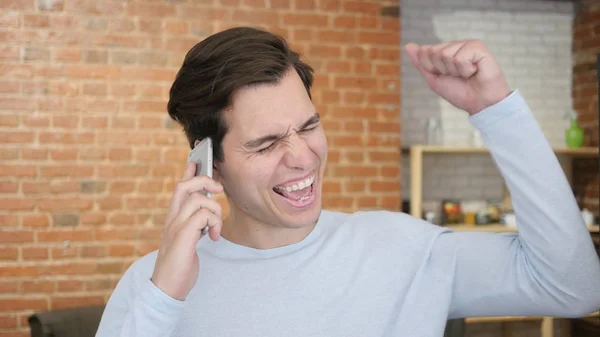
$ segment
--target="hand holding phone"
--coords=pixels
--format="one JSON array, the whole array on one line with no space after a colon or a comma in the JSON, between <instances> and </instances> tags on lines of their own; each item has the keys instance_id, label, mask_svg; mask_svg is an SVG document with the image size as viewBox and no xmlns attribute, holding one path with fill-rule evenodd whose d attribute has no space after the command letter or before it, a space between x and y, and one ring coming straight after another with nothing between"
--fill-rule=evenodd
<instances>
[{"instance_id":1,"label":"hand holding phone","mask_svg":"<svg viewBox=\"0 0 600 337\"><path fill-rule=\"evenodd\" d=\"M172 196L170 208L165 224L156 262L151 280L160 289L168 295L178 300L184 300L197 281L199 269L199 259L195 248L198 241L203 235L203 230L208 230L209 237L214 241L218 240L222 225L222 210L219 203L210 198L211 193L219 193L223 191L222 185L212 179L212 145L207 140L208 147L198 144L190 156L188 164L182 179L177 185Z\"/></svg>"}]
</instances>

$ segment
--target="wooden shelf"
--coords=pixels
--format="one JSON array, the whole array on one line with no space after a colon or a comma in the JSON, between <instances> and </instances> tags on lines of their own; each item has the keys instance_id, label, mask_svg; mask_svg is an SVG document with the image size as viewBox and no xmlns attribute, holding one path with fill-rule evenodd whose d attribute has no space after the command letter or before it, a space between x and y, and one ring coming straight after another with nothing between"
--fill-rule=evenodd
<instances>
[{"instance_id":1,"label":"wooden shelf","mask_svg":"<svg viewBox=\"0 0 600 337\"><path fill-rule=\"evenodd\" d=\"M513 232L517 232L517 228L509 227L504 226L506 225L501 224L479 225L474 226L470 225L459 224L457 225L444 225L441 227L446 227L456 231L474 231L489 232L498 233ZM588 230L592 233L596 233L600 232L600 226L595 225L593 226L588 226Z\"/></svg>"},{"instance_id":2,"label":"wooden shelf","mask_svg":"<svg viewBox=\"0 0 600 337\"><path fill-rule=\"evenodd\" d=\"M488 317L471 317L465 318L465 323L491 323L506 322L529 321L541 321L546 317L538 316L490 316ZM596 312L582 318L595 318L599 316L599 312ZM560 316L556 318L561 318Z\"/></svg>"},{"instance_id":3,"label":"wooden shelf","mask_svg":"<svg viewBox=\"0 0 600 337\"><path fill-rule=\"evenodd\" d=\"M489 153L488 149L484 147L463 147L443 146L421 145L415 145L409 148L402 148L402 153L409 153L412 151L419 151L423 153L455 154L484 154ZM554 151L557 155L566 155L574 157L597 157L599 154L599 149L596 147L583 147L578 149L560 148L555 148Z\"/></svg>"}]
</instances>

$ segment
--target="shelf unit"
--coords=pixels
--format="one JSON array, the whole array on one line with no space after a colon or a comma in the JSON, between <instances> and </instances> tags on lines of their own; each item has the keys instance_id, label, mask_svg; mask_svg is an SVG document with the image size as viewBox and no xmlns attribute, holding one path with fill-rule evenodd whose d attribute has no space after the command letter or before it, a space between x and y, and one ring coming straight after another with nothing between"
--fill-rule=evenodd
<instances>
[{"instance_id":1,"label":"shelf unit","mask_svg":"<svg viewBox=\"0 0 600 337\"><path fill-rule=\"evenodd\" d=\"M401 152L410 154L411 179L410 194L410 214L422 219L423 158L425 154L489 154L488 149L483 147L452 147L421 145L416 145L409 148L403 148ZM554 337L554 317L534 317L512 316L501 316L499 317L470 317L465 319L465 323L482 323L503 322L526 321L541 321L541 337ZM481 231L498 233L507 232L517 232L517 228L507 227L501 224L485 225L476 226L468 225L451 225L446 226L456 231ZM558 148L554 149L555 153L560 156L567 156L571 158L595 158L599 157L599 148L585 147L580 149ZM561 320L562 332L568 331L569 320ZM599 233L599 225L588 226L588 230L592 233ZM571 172L566 172L569 182L572 182ZM599 316L599 312L590 315L590 317Z\"/></svg>"}]
</instances>

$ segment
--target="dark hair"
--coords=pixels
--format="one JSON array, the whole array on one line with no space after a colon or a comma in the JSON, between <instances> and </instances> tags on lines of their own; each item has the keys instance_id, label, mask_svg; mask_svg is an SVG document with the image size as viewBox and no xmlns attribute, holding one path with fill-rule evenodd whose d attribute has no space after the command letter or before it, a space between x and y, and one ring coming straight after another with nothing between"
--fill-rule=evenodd
<instances>
[{"instance_id":1,"label":"dark hair","mask_svg":"<svg viewBox=\"0 0 600 337\"><path fill-rule=\"evenodd\" d=\"M300 60L300 55L289 48L287 42L281 37L261 29L248 27L234 27L210 36L193 47L187 54L170 90L170 96L167 108L171 118L183 127L191 148L196 140L201 140L206 137L211 137L213 141L213 153L215 160L224 161L221 143L228 129L223 111L232 104L232 95L240 88L256 85L278 83L285 73L293 67L301 78L309 96L313 80L313 69Z\"/></svg>"}]
</instances>

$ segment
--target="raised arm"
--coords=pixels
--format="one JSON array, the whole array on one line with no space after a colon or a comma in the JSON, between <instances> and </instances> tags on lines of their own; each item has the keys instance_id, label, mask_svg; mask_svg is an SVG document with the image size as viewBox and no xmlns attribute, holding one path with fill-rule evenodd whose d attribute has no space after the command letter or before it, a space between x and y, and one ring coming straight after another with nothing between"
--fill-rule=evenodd
<instances>
[{"instance_id":1,"label":"raised arm","mask_svg":"<svg viewBox=\"0 0 600 337\"><path fill-rule=\"evenodd\" d=\"M445 233L439 237L433 250L432 262L447 266L453 283L450 313L450 318L478 316L508 315L582 317L600 308L600 263L587 228L583 221L567 180L555 155L518 90L503 101L471 117L473 124L480 129L487 145L510 190L517 219L518 233L500 234L467 232Z\"/></svg>"},{"instance_id":2,"label":"raised arm","mask_svg":"<svg viewBox=\"0 0 600 337\"><path fill-rule=\"evenodd\" d=\"M510 190L517 219L518 234L462 233L443 233L437 239L429 262L446 270L453 289L449 317L509 315L542 315L572 317L580 317L600 309L600 262L569 185L554 153L528 107L518 91L511 92L498 64L481 41L467 40L428 46L407 45L406 50L412 61L427 82L430 88L455 106L469 113L471 122L478 128Z\"/></svg>"}]
</instances>

